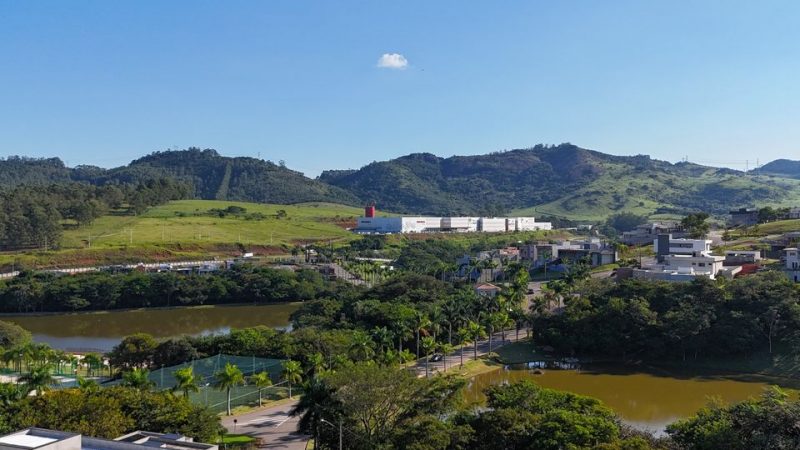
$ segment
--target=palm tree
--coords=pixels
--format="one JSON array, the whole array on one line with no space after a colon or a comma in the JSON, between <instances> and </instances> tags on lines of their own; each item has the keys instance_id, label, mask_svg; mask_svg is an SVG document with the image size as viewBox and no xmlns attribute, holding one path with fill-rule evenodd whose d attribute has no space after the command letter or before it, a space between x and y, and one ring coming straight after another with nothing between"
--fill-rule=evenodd
<instances>
[{"instance_id":1,"label":"palm tree","mask_svg":"<svg viewBox=\"0 0 800 450\"><path fill-rule=\"evenodd\" d=\"M422 339L422 348L424 353L425 363L426 379L429 375L429 368L430 352L436 348L436 341L431 337L427 336Z\"/></svg>"},{"instance_id":2,"label":"palm tree","mask_svg":"<svg viewBox=\"0 0 800 450\"><path fill-rule=\"evenodd\" d=\"M446 372L447 370L447 356L455 350L455 348L452 344L448 343L439 344L439 350L443 356L442 360L443 366L443 371Z\"/></svg>"},{"instance_id":3,"label":"palm tree","mask_svg":"<svg viewBox=\"0 0 800 450\"><path fill-rule=\"evenodd\" d=\"M83 361L87 367L87 374L91 377L95 370L99 368L102 362L102 358L99 354L95 353L88 353L83 357Z\"/></svg>"},{"instance_id":4,"label":"palm tree","mask_svg":"<svg viewBox=\"0 0 800 450\"><path fill-rule=\"evenodd\" d=\"M17 380L25 385L28 393L35 391L37 396L38 396L49 390L56 382L51 373L52 367L48 364L43 364L33 368L27 373Z\"/></svg>"},{"instance_id":5,"label":"palm tree","mask_svg":"<svg viewBox=\"0 0 800 450\"><path fill-rule=\"evenodd\" d=\"M140 390L148 390L155 386L155 382L150 379L150 373L148 369L135 368L130 371L123 373L122 379L123 379L122 385Z\"/></svg>"},{"instance_id":6,"label":"palm tree","mask_svg":"<svg viewBox=\"0 0 800 450\"><path fill-rule=\"evenodd\" d=\"M384 326L385 327L377 327L373 328L372 333L372 337L374 341L378 344L380 352L382 353L392 346L393 338L392 332L388 328Z\"/></svg>"},{"instance_id":7,"label":"palm tree","mask_svg":"<svg viewBox=\"0 0 800 450\"><path fill-rule=\"evenodd\" d=\"M326 367L325 358L321 353L318 352L311 355L308 359L308 368L309 374L315 377L324 372Z\"/></svg>"},{"instance_id":8,"label":"palm tree","mask_svg":"<svg viewBox=\"0 0 800 450\"><path fill-rule=\"evenodd\" d=\"M325 382L318 378L312 378L304 385L304 392L297 404L292 409L288 415L293 416L302 415L297 425L297 430L312 434L315 443L319 442L319 425L322 421L325 411L324 405L330 401L331 391L325 383Z\"/></svg>"},{"instance_id":9,"label":"palm tree","mask_svg":"<svg viewBox=\"0 0 800 450\"><path fill-rule=\"evenodd\" d=\"M372 355L374 355L373 342L371 338L364 332L355 332L353 335L351 344L349 348L355 358L361 357L362 360L369 360Z\"/></svg>"},{"instance_id":10,"label":"palm tree","mask_svg":"<svg viewBox=\"0 0 800 450\"><path fill-rule=\"evenodd\" d=\"M226 391L227 405L227 415L231 415L231 391L234 387L245 384L244 375L238 367L227 362L224 369L214 375L216 380L214 385L217 389Z\"/></svg>"},{"instance_id":11,"label":"palm tree","mask_svg":"<svg viewBox=\"0 0 800 450\"><path fill-rule=\"evenodd\" d=\"M470 331L466 328L461 328L457 331L456 336L457 342L460 347L460 367L463 367L464 348L469 341L471 336Z\"/></svg>"},{"instance_id":12,"label":"palm tree","mask_svg":"<svg viewBox=\"0 0 800 450\"><path fill-rule=\"evenodd\" d=\"M431 323L427 316L423 312L417 311L415 315L414 322L414 327L416 335L416 356L418 360L420 356L420 335L421 331L430 325Z\"/></svg>"},{"instance_id":13,"label":"palm tree","mask_svg":"<svg viewBox=\"0 0 800 450\"><path fill-rule=\"evenodd\" d=\"M474 351L474 360L477 360L477 352L478 340L486 335L485 329L478 323L473 321L469 321L466 328L469 334L469 340L473 341Z\"/></svg>"},{"instance_id":14,"label":"palm tree","mask_svg":"<svg viewBox=\"0 0 800 450\"><path fill-rule=\"evenodd\" d=\"M263 371L258 373L251 376L251 382L258 388L259 402L259 407L263 406L262 405L262 390L269 387L273 384L268 372ZM318 355L322 358L322 355L318 353L314 355Z\"/></svg>"},{"instance_id":15,"label":"palm tree","mask_svg":"<svg viewBox=\"0 0 800 450\"><path fill-rule=\"evenodd\" d=\"M297 384L302 382L302 369L300 363L292 360L288 360L283 363L282 376L285 381L287 381L289 389L289 398L292 398L292 388L293 384Z\"/></svg>"},{"instance_id":16,"label":"palm tree","mask_svg":"<svg viewBox=\"0 0 800 450\"><path fill-rule=\"evenodd\" d=\"M198 392L199 389L195 375L194 375L192 366L189 366L176 370L173 375L177 383L172 387L172 392L183 391L183 398L188 398L190 392Z\"/></svg>"}]
</instances>

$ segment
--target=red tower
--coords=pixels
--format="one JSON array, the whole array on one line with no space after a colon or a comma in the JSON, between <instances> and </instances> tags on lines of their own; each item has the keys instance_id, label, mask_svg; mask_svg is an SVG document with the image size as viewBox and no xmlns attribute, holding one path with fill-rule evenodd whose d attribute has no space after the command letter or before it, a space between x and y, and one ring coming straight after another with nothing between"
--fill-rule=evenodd
<instances>
[{"instance_id":1,"label":"red tower","mask_svg":"<svg viewBox=\"0 0 800 450\"><path fill-rule=\"evenodd\" d=\"M375 211L376 209L374 204L370 205L365 206L365 217L370 218L376 217L375 216Z\"/></svg>"}]
</instances>

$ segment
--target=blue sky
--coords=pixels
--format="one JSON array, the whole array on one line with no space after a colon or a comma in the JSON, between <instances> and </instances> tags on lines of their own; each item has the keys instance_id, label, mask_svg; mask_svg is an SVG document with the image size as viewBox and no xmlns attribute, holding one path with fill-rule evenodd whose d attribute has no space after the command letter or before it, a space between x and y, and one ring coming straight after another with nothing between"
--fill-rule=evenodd
<instances>
[{"instance_id":1,"label":"blue sky","mask_svg":"<svg viewBox=\"0 0 800 450\"><path fill-rule=\"evenodd\" d=\"M315 176L324 168L351 168L413 152L429 152L446 157L565 142L614 154L645 154L675 162L681 159L742 169L745 160L800 159L800 2L512 1L216 1L0 1L0 155L58 156L70 163L114 167L155 150L193 146L215 148L225 155L261 156ZM404 68L378 67L381 55L397 53L408 63Z\"/></svg>"}]
</instances>

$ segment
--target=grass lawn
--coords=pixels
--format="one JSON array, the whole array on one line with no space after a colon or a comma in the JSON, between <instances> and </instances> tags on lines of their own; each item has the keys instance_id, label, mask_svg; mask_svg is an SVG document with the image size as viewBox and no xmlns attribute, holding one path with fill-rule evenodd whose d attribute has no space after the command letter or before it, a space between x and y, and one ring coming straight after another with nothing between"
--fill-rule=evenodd
<instances>
[{"instance_id":1,"label":"grass lawn","mask_svg":"<svg viewBox=\"0 0 800 450\"><path fill-rule=\"evenodd\" d=\"M60 250L53 251L33 251L0 254L0 268L7 271L12 265L37 268L62 267L102 264L135 263L141 261L157 261L202 259L217 255L224 256L241 254L244 250L264 254L286 254L288 246L319 241L343 244L359 237L344 228L355 225L355 218L364 213L360 208L326 203L308 203L292 205L279 205L207 200L182 200L151 208L140 216L110 215L99 218L90 226L69 228L64 231ZM212 209L224 209L230 206L238 206L246 209L246 214L261 214L265 218L255 219L211 216L208 211ZM280 210L285 211L285 216L277 217Z\"/></svg>"},{"instance_id":2,"label":"grass lawn","mask_svg":"<svg viewBox=\"0 0 800 450\"><path fill-rule=\"evenodd\" d=\"M250 436L242 434L225 434L222 440L222 444L233 446L246 445L255 442L256 439Z\"/></svg>"},{"instance_id":3,"label":"grass lawn","mask_svg":"<svg viewBox=\"0 0 800 450\"><path fill-rule=\"evenodd\" d=\"M448 374L453 374L459 377L466 378L471 378L482 373L491 372L499 369L503 366L499 364L481 357L477 360L466 360L467 356L465 353L465 360L463 368L456 364L455 363L452 367L448 366Z\"/></svg>"}]
</instances>

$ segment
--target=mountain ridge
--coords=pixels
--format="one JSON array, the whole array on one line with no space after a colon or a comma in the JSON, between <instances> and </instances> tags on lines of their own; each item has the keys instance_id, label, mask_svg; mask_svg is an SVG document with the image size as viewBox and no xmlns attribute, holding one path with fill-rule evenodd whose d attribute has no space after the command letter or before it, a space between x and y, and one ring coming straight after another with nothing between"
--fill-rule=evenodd
<instances>
[{"instance_id":1,"label":"mountain ridge","mask_svg":"<svg viewBox=\"0 0 800 450\"><path fill-rule=\"evenodd\" d=\"M778 160L763 166L756 176L731 169L709 167L687 162L671 163L644 155L626 156L612 155L566 143L558 145L542 145L479 155L440 157L430 153L413 153L389 160L373 162L358 169L336 169L323 171L315 180L279 164L255 158L221 156L216 150L195 148L154 152L131 161L128 165L107 169L85 165L69 168L58 158L8 157L0 160L0 186L77 182L101 185L111 183L142 183L165 176L192 183L195 198L285 204L319 201L358 205L375 202L381 209L398 213L452 215L548 214L585 219L598 219L623 210L643 214L677 214L702 210L720 215L730 208L763 205L800 205L800 161Z\"/></svg>"}]
</instances>

